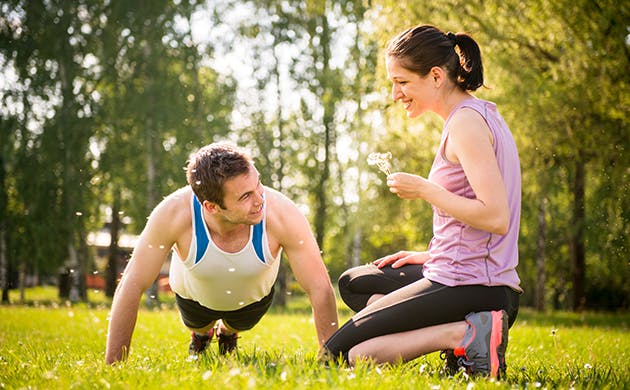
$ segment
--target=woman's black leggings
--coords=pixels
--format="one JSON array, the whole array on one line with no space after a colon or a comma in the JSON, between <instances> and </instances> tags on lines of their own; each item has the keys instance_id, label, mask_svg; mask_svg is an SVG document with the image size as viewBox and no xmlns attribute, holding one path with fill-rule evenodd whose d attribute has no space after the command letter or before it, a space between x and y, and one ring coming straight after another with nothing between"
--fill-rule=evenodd
<instances>
[{"instance_id":1,"label":"woman's black leggings","mask_svg":"<svg viewBox=\"0 0 630 390\"><path fill-rule=\"evenodd\" d=\"M339 291L344 302L357 313L329 338L325 346L333 356L347 356L348 351L354 346L369 339L379 336L464 320L468 313L504 309L508 314L510 328L517 317L519 305L519 293L506 286L493 286L473 285L449 287L423 278L421 265L407 265L395 269L390 266L379 268L371 264L348 269L339 279ZM368 300L374 293L386 295L366 307Z\"/></svg>"}]
</instances>

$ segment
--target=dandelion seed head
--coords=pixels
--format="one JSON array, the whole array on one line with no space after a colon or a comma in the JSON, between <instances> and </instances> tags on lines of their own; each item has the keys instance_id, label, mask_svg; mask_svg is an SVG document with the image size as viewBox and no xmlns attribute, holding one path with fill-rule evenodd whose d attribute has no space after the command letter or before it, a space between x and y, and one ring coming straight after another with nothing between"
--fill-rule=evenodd
<instances>
[{"instance_id":1,"label":"dandelion seed head","mask_svg":"<svg viewBox=\"0 0 630 390\"><path fill-rule=\"evenodd\" d=\"M383 153L373 152L368 155L367 161L368 165L376 165L380 171L387 175L391 174L391 166L390 161L392 157L391 152L387 152Z\"/></svg>"}]
</instances>

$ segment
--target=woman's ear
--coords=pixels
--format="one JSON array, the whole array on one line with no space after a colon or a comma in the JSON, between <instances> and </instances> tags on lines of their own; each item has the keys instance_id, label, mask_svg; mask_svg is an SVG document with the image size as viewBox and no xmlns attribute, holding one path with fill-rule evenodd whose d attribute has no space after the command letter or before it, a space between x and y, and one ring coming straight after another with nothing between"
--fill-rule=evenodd
<instances>
[{"instance_id":1,"label":"woman's ear","mask_svg":"<svg viewBox=\"0 0 630 390\"><path fill-rule=\"evenodd\" d=\"M435 87L437 87L441 86L445 79L446 75L444 71L441 67L435 66L430 70L429 74L432 77L434 81Z\"/></svg>"}]
</instances>

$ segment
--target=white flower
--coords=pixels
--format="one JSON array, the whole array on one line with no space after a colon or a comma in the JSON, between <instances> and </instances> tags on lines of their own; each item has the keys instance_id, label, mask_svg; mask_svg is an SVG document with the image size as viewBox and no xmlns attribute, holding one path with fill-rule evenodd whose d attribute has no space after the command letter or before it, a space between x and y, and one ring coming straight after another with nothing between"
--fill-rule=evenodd
<instances>
[{"instance_id":1,"label":"white flower","mask_svg":"<svg viewBox=\"0 0 630 390\"><path fill-rule=\"evenodd\" d=\"M390 167L391 169L390 161L392 157L391 152L382 153L374 152L368 155L367 161L368 165L376 165L381 171L387 175L391 174Z\"/></svg>"}]
</instances>

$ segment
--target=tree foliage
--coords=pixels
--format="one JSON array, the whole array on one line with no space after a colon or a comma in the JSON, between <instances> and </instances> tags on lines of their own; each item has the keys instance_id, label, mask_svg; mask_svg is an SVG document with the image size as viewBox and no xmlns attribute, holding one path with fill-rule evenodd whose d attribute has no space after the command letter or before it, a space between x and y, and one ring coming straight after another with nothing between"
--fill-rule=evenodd
<instances>
[{"instance_id":1,"label":"tree foliage","mask_svg":"<svg viewBox=\"0 0 630 390\"><path fill-rule=\"evenodd\" d=\"M392 152L394 169L427 176L439 141L442 122L430 114L410 121L392 100L383 62L383 47L389 38L411 25L430 22L447 31L468 31L482 46L487 87L477 95L496 102L516 137L524 176L519 271L525 291L523 303L532 305L539 300L558 308L629 307L627 251L630 247L629 144L629 6L607 0L508 1L414 0L402 4L391 0L192 1L106 2L91 0L56 2L17 0L0 2L0 278L5 293L16 274L50 276L70 260L84 272L94 268L85 241L86 234L120 218L130 232L139 233L149 212L164 195L185 183L182 169L191 150L214 140L227 138L251 148L265 183L279 189L296 201L309 217L333 279L350 265L366 262L400 249L424 249L431 237L431 208L424 202L402 201L387 191L383 175L364 162L370 151Z\"/></svg>"}]
</instances>

